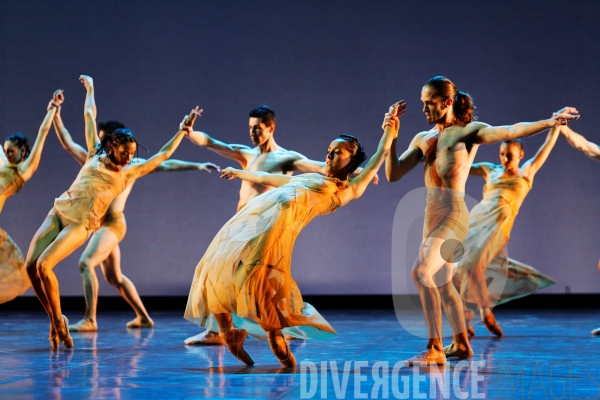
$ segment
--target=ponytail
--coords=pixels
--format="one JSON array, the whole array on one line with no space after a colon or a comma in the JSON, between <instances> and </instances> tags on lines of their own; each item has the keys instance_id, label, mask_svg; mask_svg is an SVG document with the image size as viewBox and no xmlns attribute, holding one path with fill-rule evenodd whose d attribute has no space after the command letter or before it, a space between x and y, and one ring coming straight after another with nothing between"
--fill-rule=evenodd
<instances>
[{"instance_id":1,"label":"ponytail","mask_svg":"<svg viewBox=\"0 0 600 400\"><path fill-rule=\"evenodd\" d=\"M472 97L467 93L458 91L455 85L448 78L441 76L436 76L427 81L424 86L433 88L437 93L445 99L453 99L453 114L456 122L461 125L466 125L476 120L476 116L474 115L475 107Z\"/></svg>"}]
</instances>

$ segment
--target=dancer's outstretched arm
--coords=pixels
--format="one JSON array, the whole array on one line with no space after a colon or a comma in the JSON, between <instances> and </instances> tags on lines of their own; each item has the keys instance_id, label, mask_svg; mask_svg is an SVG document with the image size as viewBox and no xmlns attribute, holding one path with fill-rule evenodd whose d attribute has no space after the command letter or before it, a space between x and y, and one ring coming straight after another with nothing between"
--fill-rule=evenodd
<instances>
[{"instance_id":1,"label":"dancer's outstretched arm","mask_svg":"<svg viewBox=\"0 0 600 400\"><path fill-rule=\"evenodd\" d=\"M161 163L153 172L170 172L174 171L195 170L211 173L213 170L220 172L220 167L213 163L207 162L203 163L182 161L183 160L168 160Z\"/></svg>"},{"instance_id":2,"label":"dancer's outstretched arm","mask_svg":"<svg viewBox=\"0 0 600 400\"><path fill-rule=\"evenodd\" d=\"M481 122L473 122L467 125L464 134L467 137L472 137L474 143L481 144L491 144L506 140L522 138L534 135L547 129L564 125L570 120L577 120L579 116L574 108L567 107L562 110L575 111L572 113L554 114L552 118L535 122L523 122L508 126L498 126L494 127Z\"/></svg>"},{"instance_id":3,"label":"dancer's outstretched arm","mask_svg":"<svg viewBox=\"0 0 600 400\"><path fill-rule=\"evenodd\" d=\"M96 117L97 113L94 96L94 92L93 79L90 77L82 74L79 79L84 85L87 91L84 108L85 132L86 141L88 156L88 158L96 154L97 145L101 142L97 133L96 122Z\"/></svg>"},{"instance_id":4,"label":"dancer's outstretched arm","mask_svg":"<svg viewBox=\"0 0 600 400\"><path fill-rule=\"evenodd\" d=\"M272 174L261 171L248 171L229 167L221 170L221 179L233 180L237 178L251 182L275 187L279 187L288 183L292 178L291 176L280 174Z\"/></svg>"},{"instance_id":5,"label":"dancer's outstretched arm","mask_svg":"<svg viewBox=\"0 0 600 400\"><path fill-rule=\"evenodd\" d=\"M61 107L58 108L53 120L55 131L62 146L80 165L84 165L88 156L87 150L73 140L70 134L64 125L61 116ZM61 104L64 100L64 95L61 89L60 93L55 93L55 100L58 99Z\"/></svg>"},{"instance_id":6,"label":"dancer's outstretched arm","mask_svg":"<svg viewBox=\"0 0 600 400\"><path fill-rule=\"evenodd\" d=\"M480 163L476 163L472 164L472 165L469 172L470 175L486 177L488 173L489 169L493 168L495 164L487 162L482 162Z\"/></svg>"},{"instance_id":7,"label":"dancer's outstretched arm","mask_svg":"<svg viewBox=\"0 0 600 400\"><path fill-rule=\"evenodd\" d=\"M303 155L299 153L295 152L290 152L295 158L292 163L292 169L301 173L319 173L325 175L325 171L326 163L322 161L318 161L309 159ZM379 179L378 175L376 174L373 180L373 185L378 185ZM362 172L363 168L358 167L354 173L358 175Z\"/></svg>"},{"instance_id":8,"label":"dancer's outstretched arm","mask_svg":"<svg viewBox=\"0 0 600 400\"><path fill-rule=\"evenodd\" d=\"M44 144L58 106L54 101L51 101L48 107L46 115L38 131L38 134L29 156L22 162L18 166L21 176L24 181L28 181L37 169L39 165Z\"/></svg>"},{"instance_id":9,"label":"dancer's outstretched arm","mask_svg":"<svg viewBox=\"0 0 600 400\"><path fill-rule=\"evenodd\" d=\"M213 138L206 133L198 131L192 131L187 136L193 143L199 146L204 147L224 157L232 159L236 161L244 168L246 168L247 160L248 159L247 155L251 148L247 146L238 144L228 144Z\"/></svg>"},{"instance_id":10,"label":"dancer's outstretched arm","mask_svg":"<svg viewBox=\"0 0 600 400\"><path fill-rule=\"evenodd\" d=\"M339 195L342 206L353 200L358 199L364 192L371 181L374 177L381 166L391 153L392 142L397 138L400 125L399 117L405 112L406 105L402 100L391 107L390 113L386 113L383 125L384 129L384 133L381 139L376 152L370 159L360 174L350 181L347 187L340 191Z\"/></svg>"},{"instance_id":11,"label":"dancer's outstretched arm","mask_svg":"<svg viewBox=\"0 0 600 400\"><path fill-rule=\"evenodd\" d=\"M172 139L163 146L159 152L147 160L130 166L124 170L129 181L139 178L151 172L170 157L179 145L184 136L190 132L195 120L203 111L196 108L191 111L190 115L186 116L181 124L179 130Z\"/></svg>"},{"instance_id":12,"label":"dancer's outstretched arm","mask_svg":"<svg viewBox=\"0 0 600 400\"><path fill-rule=\"evenodd\" d=\"M525 175L532 179L538 171L543 165L547 159L550 153L554 147L558 138L560 131L561 127L556 127L551 129L547 135L546 140L538 150L535 155L535 156L528 160L523 164L523 170Z\"/></svg>"},{"instance_id":13,"label":"dancer's outstretched arm","mask_svg":"<svg viewBox=\"0 0 600 400\"><path fill-rule=\"evenodd\" d=\"M566 126L561 126L561 133L569 143L573 147L582 152L593 160L600 161L600 146L594 143L589 141L579 134L573 131L570 127Z\"/></svg>"}]
</instances>

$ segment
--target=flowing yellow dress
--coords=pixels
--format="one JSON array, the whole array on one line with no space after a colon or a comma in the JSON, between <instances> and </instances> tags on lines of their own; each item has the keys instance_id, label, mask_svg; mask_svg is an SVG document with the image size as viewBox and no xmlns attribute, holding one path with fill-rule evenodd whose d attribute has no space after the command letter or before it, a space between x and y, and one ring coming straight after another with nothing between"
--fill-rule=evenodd
<instances>
[{"instance_id":1,"label":"flowing yellow dress","mask_svg":"<svg viewBox=\"0 0 600 400\"><path fill-rule=\"evenodd\" d=\"M0 304L7 302L24 293L30 285L30 282L26 271L24 259L21 251L8 234L4 230L0 228ZM19 172L18 166L11 164L0 167L0 212L7 198L16 193L22 188L24 181Z\"/></svg>"},{"instance_id":2,"label":"flowing yellow dress","mask_svg":"<svg viewBox=\"0 0 600 400\"><path fill-rule=\"evenodd\" d=\"M498 172L497 177L489 181L484 187L482 201L471 210L469 232L463 243L465 251L464 255L458 263L457 272L462 280L461 289L461 296L466 302L478 303L477 299L488 299L490 307L531 294L555 283L555 281L532 267L519 262L508 257L506 251L514 221L524 200L532 186L530 181L527 177L520 175L507 177ZM480 285L482 293L475 292L478 285L474 285L472 281L474 277L471 272L477 269L485 271L485 284Z\"/></svg>"},{"instance_id":3,"label":"flowing yellow dress","mask_svg":"<svg viewBox=\"0 0 600 400\"><path fill-rule=\"evenodd\" d=\"M315 174L302 174L294 177L285 185L267 192L253 199L226 223L212 241L196 268L184 317L205 328L209 316L218 313L227 313L232 315L233 322L236 327L246 329L250 335L263 340L267 330L282 329L285 334L301 338L325 338L337 334L327 321L308 303L304 303L298 287L291 274L291 259L295 240L299 233L314 217L328 214L335 211L341 204L337 193L347 184L337 179Z\"/></svg>"}]
</instances>

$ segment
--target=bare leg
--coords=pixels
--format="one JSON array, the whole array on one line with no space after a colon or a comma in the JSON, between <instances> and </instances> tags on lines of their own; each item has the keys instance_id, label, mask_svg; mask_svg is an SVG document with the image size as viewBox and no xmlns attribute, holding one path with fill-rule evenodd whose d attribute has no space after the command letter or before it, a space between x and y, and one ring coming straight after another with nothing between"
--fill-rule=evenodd
<instances>
[{"instance_id":1,"label":"bare leg","mask_svg":"<svg viewBox=\"0 0 600 400\"><path fill-rule=\"evenodd\" d=\"M296 360L289 347L286 340L279 329L276 330L270 331L267 332L267 336L271 350L278 360L286 367L296 367Z\"/></svg>"},{"instance_id":2,"label":"bare leg","mask_svg":"<svg viewBox=\"0 0 600 400\"><path fill-rule=\"evenodd\" d=\"M51 309L40 279L37 270L37 261L40 255L56 237L60 231L60 224L55 216L49 215L45 220L34 236L30 244L26 260L26 269L34 291L51 321ZM50 326L49 339L52 348L58 348L58 339L51 322Z\"/></svg>"},{"instance_id":3,"label":"bare leg","mask_svg":"<svg viewBox=\"0 0 600 400\"><path fill-rule=\"evenodd\" d=\"M442 247L447 239L455 238L455 234L451 229L442 225L424 240L420 252L419 257L411 273L414 282L419 292L427 326L429 338L426 351L406 361L406 366L419 365L442 364L446 362L442 340L442 319L441 300L439 287L446 286L446 296L453 313L449 315L456 333L461 328L468 347L468 339L465 332L464 315L460 298L453 297L450 289L452 285L451 278L447 273L442 273L436 276L437 272L446 264L446 260L442 254ZM456 310L461 310L457 315ZM458 294L454 288L454 293ZM461 335L460 340L464 340Z\"/></svg>"},{"instance_id":4,"label":"bare leg","mask_svg":"<svg viewBox=\"0 0 600 400\"><path fill-rule=\"evenodd\" d=\"M61 313L59 288L58 281L52 269L62 260L83 244L88 236L88 231L82 224L72 224L62 230L37 258L36 274L34 278L39 281L35 284L40 286L45 296L46 303L45 307L49 312L49 316L54 329L59 339L65 347L69 348L73 346L73 342L68 332L68 320ZM41 246L37 246L41 240L33 245L33 249L28 259L33 259ZM57 222L56 218L51 216L51 221Z\"/></svg>"},{"instance_id":5,"label":"bare leg","mask_svg":"<svg viewBox=\"0 0 600 400\"><path fill-rule=\"evenodd\" d=\"M461 298L462 303L464 312L464 317L467 330L468 337L475 337L475 332L472 326L472 321L474 317L474 311L469 309L466 302ZM453 284L460 296L462 284L463 277L459 273L455 273L452 279Z\"/></svg>"},{"instance_id":6,"label":"bare leg","mask_svg":"<svg viewBox=\"0 0 600 400\"><path fill-rule=\"evenodd\" d=\"M470 347L469 343L464 315L463 303L458 292L453 284L450 280L448 283L440 286L439 289L443 307L451 325L453 332L453 340L451 345L447 346L444 350L447 357L457 357L460 359L473 357L473 353ZM447 273L452 271L452 267L446 264L440 272Z\"/></svg>"},{"instance_id":7,"label":"bare leg","mask_svg":"<svg viewBox=\"0 0 600 400\"><path fill-rule=\"evenodd\" d=\"M247 335L246 331L242 329L234 329L232 323L232 319L230 314L220 313L222 314L215 314L214 316L218 323L222 335L225 341L225 343L229 351L237 358L249 366L255 363L243 348L243 343Z\"/></svg>"},{"instance_id":8,"label":"bare leg","mask_svg":"<svg viewBox=\"0 0 600 400\"><path fill-rule=\"evenodd\" d=\"M154 324L143 304L135 287L131 280L121 273L120 262L121 258L119 245L113 248L109 255L101 264L102 271L106 280L116 289L132 308L136 314L136 318L128 323L126 328L152 328ZM115 234L109 231L106 235L111 235L116 238Z\"/></svg>"},{"instance_id":9,"label":"bare leg","mask_svg":"<svg viewBox=\"0 0 600 400\"><path fill-rule=\"evenodd\" d=\"M58 235L60 232L60 225L55 215L49 215L45 220L34 236L29 247L26 259L26 264L27 272L31 282L34 292L40 301L49 318L51 318L51 310L49 302L43 289L43 287L37 271L37 262L39 257L42 253Z\"/></svg>"}]
</instances>

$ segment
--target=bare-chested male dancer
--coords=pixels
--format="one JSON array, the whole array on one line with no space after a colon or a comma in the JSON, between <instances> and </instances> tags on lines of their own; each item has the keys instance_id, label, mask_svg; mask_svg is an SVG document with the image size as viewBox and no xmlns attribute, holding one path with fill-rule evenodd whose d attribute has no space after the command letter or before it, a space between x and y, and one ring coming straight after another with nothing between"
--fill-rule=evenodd
<instances>
[{"instance_id":1,"label":"bare-chested male dancer","mask_svg":"<svg viewBox=\"0 0 600 400\"><path fill-rule=\"evenodd\" d=\"M325 162L310 160L301 154L281 147L275 142L274 133L276 126L276 116L274 111L266 105L261 105L250 111L249 116L249 123L250 139L255 147L236 144L227 144L213 138L205 133L196 131L190 134L189 138L193 143L206 148L224 157L237 161L243 170L254 171L261 171L270 173L291 175L294 171L305 173L315 172L325 174ZM219 334L219 328L215 321L211 321L208 330L185 340L185 345L223 345L224 341ZM241 210L247 202L274 187L246 181L242 181L237 211ZM376 184L377 176L373 183Z\"/></svg>"},{"instance_id":2,"label":"bare-chested male dancer","mask_svg":"<svg viewBox=\"0 0 600 400\"><path fill-rule=\"evenodd\" d=\"M473 101L467 93L459 92L449 79L439 76L431 79L424 85L421 95L423 110L428 121L434 128L416 135L406 151L398 158L394 141L386 165L386 175L389 181L396 181L412 169L421 161L425 162L424 177L427 195L423 241L412 271L412 276L419 293L425 316L429 338L427 350L404 362L406 366L444 364L447 357L469 358L473 355L466 332L462 301L452 282L453 256L455 250L466 236L469 224L469 215L464 201L465 183L479 145L493 143L532 135L564 123L569 119L577 119L575 115L555 115L550 119L532 123L520 123L510 126L493 127L475 120ZM445 349L442 344L442 303L453 330L453 343Z\"/></svg>"},{"instance_id":3,"label":"bare-chested male dancer","mask_svg":"<svg viewBox=\"0 0 600 400\"><path fill-rule=\"evenodd\" d=\"M567 126L561 126L561 133L569 143L573 147L582 152L590 158L596 161L600 161L600 147L599 145L589 141L579 134L575 132ZM600 335L600 327L591 331L592 335ZM598 265L598 269L600 272L600 259ZM568 111L571 112L572 109Z\"/></svg>"},{"instance_id":4,"label":"bare-chested male dancer","mask_svg":"<svg viewBox=\"0 0 600 400\"><path fill-rule=\"evenodd\" d=\"M121 261L119 244L126 234L126 222L124 214L125 205L136 180L131 180L125 190L113 200L102 222L101 226L93 235L79 260L79 264L86 306L86 311L83 319L77 323L69 326L69 331L80 331L84 332L97 331L98 327L96 317L99 282L94 268L100 264L104 278L116 289L132 308L136 314L136 318L126 324L127 328L151 328L154 324L143 304L132 281L121 273ZM54 118L54 126L62 146L80 165L84 165L88 156L88 151L74 141L62 121L59 107ZM220 169L212 163L199 163L176 160L167 160L160 164L154 171L169 171L196 170L209 172ZM116 121L110 121L98 124L100 141L119 127L124 129L124 125ZM138 158L132 160L131 164L139 163L144 160Z\"/></svg>"}]
</instances>

